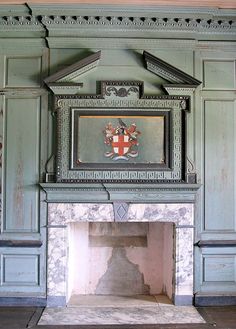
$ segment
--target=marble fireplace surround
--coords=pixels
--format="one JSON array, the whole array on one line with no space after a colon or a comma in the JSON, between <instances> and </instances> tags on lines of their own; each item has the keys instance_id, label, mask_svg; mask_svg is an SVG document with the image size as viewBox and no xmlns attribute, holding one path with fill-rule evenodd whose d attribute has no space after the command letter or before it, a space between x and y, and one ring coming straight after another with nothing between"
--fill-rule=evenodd
<instances>
[{"instance_id":1,"label":"marble fireplace surround","mask_svg":"<svg viewBox=\"0 0 236 329\"><path fill-rule=\"evenodd\" d=\"M47 289L47 306L65 306L67 302L67 278L68 274L67 270L68 258L68 243L67 227L69 223L82 222L113 222L118 219L114 211L114 204L111 202L57 202L52 197L48 200L48 223L47 227L48 239ZM124 221L129 222L157 222L174 223L175 242L174 243L174 253L173 296L172 298L175 305L192 305L193 295L193 248L194 226L194 198L190 198L189 202L176 202L166 203L142 202L136 203L132 202L128 203L128 207Z\"/></svg>"}]
</instances>

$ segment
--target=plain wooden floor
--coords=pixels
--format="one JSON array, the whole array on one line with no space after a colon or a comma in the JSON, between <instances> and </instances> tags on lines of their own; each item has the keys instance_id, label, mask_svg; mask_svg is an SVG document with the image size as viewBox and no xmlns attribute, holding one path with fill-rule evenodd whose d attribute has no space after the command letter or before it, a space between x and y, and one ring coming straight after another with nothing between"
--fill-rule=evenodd
<instances>
[{"instance_id":1,"label":"plain wooden floor","mask_svg":"<svg viewBox=\"0 0 236 329\"><path fill-rule=\"evenodd\" d=\"M198 310L203 317L207 323L198 325L200 324L168 325L122 325L110 326L112 325L104 326L75 326L77 325L71 326L67 325L59 326L37 326L37 323L44 308L28 307L0 307L0 329L21 329L25 328L40 329L210 329L236 329L236 306L230 306L228 307L206 307L198 308Z\"/></svg>"}]
</instances>

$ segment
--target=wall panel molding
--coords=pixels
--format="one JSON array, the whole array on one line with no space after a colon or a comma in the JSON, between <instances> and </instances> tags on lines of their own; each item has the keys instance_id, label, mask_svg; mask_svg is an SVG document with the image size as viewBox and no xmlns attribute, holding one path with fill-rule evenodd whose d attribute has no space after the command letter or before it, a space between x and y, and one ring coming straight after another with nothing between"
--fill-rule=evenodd
<instances>
[{"instance_id":1,"label":"wall panel molding","mask_svg":"<svg viewBox=\"0 0 236 329\"><path fill-rule=\"evenodd\" d=\"M1 274L0 295L0 305L26 305L23 303L45 303L46 287L45 278L46 244L46 233L44 227L46 220L45 207L43 203L41 208L42 191L41 193L36 183L43 178L44 166L48 157L47 139L48 135L48 93L46 88L42 88L44 76L48 76L48 51L45 40L38 38L39 34L35 29L31 35L30 20L28 26L18 20L18 25L14 24L8 31L0 32L0 49L0 70L1 74L0 97L0 141L3 145L3 155L2 159L3 167L3 181L1 185L1 198L3 207L1 217L0 249L1 261L0 270ZM11 35L11 29L20 29L23 37L17 38L11 38L15 32ZM16 12L20 15L26 15L24 11L16 6ZM0 12L7 14L7 7ZM28 298L23 301L24 297Z\"/></svg>"},{"instance_id":2,"label":"wall panel molding","mask_svg":"<svg viewBox=\"0 0 236 329\"><path fill-rule=\"evenodd\" d=\"M197 166L204 187L201 191L200 200L197 206L197 215L196 222L197 226L196 241L200 241L200 249L196 243L195 254L196 260L195 279L196 305L205 305L235 304L236 288L235 274L236 268L236 251L234 243L236 239L235 176L236 157L235 126L236 101L235 94L235 43L226 44L206 41L201 41L196 45L195 58L195 67L196 77L203 81L202 89L197 92L196 105L199 109L196 119L197 161Z\"/></svg>"}]
</instances>

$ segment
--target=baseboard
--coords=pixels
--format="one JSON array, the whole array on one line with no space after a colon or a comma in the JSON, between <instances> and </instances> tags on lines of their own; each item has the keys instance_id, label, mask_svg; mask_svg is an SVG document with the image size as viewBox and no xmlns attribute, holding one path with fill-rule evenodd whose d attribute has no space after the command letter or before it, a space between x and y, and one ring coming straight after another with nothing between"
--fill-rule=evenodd
<instances>
[{"instance_id":1,"label":"baseboard","mask_svg":"<svg viewBox=\"0 0 236 329\"><path fill-rule=\"evenodd\" d=\"M229 306L236 305L236 295L206 295L196 294L194 298L194 305L197 306Z\"/></svg>"},{"instance_id":2,"label":"baseboard","mask_svg":"<svg viewBox=\"0 0 236 329\"><path fill-rule=\"evenodd\" d=\"M15 307L19 306L23 306L32 307L30 306L45 307L46 305L46 298L28 297L0 297L0 306L4 306L8 307L15 306Z\"/></svg>"}]
</instances>

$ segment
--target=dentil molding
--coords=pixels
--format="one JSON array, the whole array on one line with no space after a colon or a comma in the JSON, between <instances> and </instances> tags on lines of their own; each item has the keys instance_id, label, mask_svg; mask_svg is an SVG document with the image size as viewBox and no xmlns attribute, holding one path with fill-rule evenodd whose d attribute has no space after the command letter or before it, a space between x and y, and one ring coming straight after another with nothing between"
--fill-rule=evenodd
<instances>
[{"instance_id":1,"label":"dentil molding","mask_svg":"<svg viewBox=\"0 0 236 329\"><path fill-rule=\"evenodd\" d=\"M171 32L174 37L182 33L189 38L195 39L201 38L209 34L213 38L215 37L223 39L226 34L230 39L235 38L236 28L236 10L212 10L208 8L199 10L187 8L182 8L174 11L172 7L138 7L127 6L127 12L124 8L119 9L114 6L102 6L103 10L97 6L88 6L76 5L70 7L61 5L57 10L57 6L49 5L42 5L22 6L22 11L11 6L8 8L0 5L0 33L6 31L14 31L17 33L24 30L36 30L44 32L45 36L80 36L87 37L98 36L103 37L112 34L118 37L125 32L127 37L141 37L143 32L155 33L157 38L159 34L167 33L167 37Z\"/></svg>"}]
</instances>

